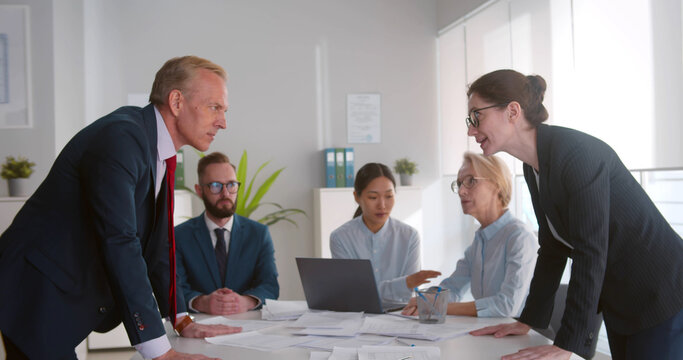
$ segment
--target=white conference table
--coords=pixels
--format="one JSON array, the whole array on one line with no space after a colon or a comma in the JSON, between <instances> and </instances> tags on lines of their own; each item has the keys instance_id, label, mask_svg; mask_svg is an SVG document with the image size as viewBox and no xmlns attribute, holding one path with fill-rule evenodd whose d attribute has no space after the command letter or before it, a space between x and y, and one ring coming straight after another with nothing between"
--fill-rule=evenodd
<instances>
[{"instance_id":1,"label":"white conference table","mask_svg":"<svg viewBox=\"0 0 683 360\"><path fill-rule=\"evenodd\" d=\"M550 340L531 330L527 335L505 337L496 339L490 336L475 337L468 334L447 340L435 342L429 341L404 339L413 343L417 346L438 346L441 350L441 359L499 359L503 355L516 352L520 349L532 346L551 344ZM211 344L202 339L181 338L171 331L170 326L167 326L167 333L173 349L184 353L201 354L222 359L234 359L267 360L275 359L288 360L300 360L309 359L311 350L302 348L292 347L278 351L268 352L236 347ZM512 322L512 319L463 317L449 316L446 322L470 323L482 327L503 322ZM231 319L261 319L260 311L252 311L242 314L227 316ZM298 330L279 326L260 331L267 333L282 335ZM194 314L196 321L212 316L203 314ZM138 352L131 360L143 360ZM580 357L573 355L571 359L580 359ZM390 345L397 345L401 343L395 342Z\"/></svg>"}]
</instances>

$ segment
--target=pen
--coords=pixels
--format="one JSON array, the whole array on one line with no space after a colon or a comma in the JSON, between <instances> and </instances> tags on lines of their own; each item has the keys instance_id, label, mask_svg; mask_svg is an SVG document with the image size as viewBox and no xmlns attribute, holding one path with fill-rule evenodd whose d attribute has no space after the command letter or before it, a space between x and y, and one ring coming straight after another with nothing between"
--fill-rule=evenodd
<instances>
[{"instance_id":1,"label":"pen","mask_svg":"<svg viewBox=\"0 0 683 360\"><path fill-rule=\"evenodd\" d=\"M410 356L406 356L406 357L401 358L398 360L404 360L411 359L414 357Z\"/></svg>"},{"instance_id":2,"label":"pen","mask_svg":"<svg viewBox=\"0 0 683 360\"><path fill-rule=\"evenodd\" d=\"M432 313L434 313L438 316L439 316L439 312L436 309L434 305L430 304L430 303L426 297L419 291L417 287L415 287L414 290L420 298L421 297L424 301L424 302L432 308L432 311L429 313L428 318L429 320L431 317ZM439 290L440 292L440 287Z\"/></svg>"},{"instance_id":3,"label":"pen","mask_svg":"<svg viewBox=\"0 0 683 360\"><path fill-rule=\"evenodd\" d=\"M420 298L421 297L424 301L428 302L428 301L425 296L421 293L420 292L416 286L414 289L414 290Z\"/></svg>"},{"instance_id":4,"label":"pen","mask_svg":"<svg viewBox=\"0 0 683 360\"><path fill-rule=\"evenodd\" d=\"M439 295L442 289L440 286L438 287L437 288L437 292L434 298L433 302L433 306L435 309L436 302Z\"/></svg>"},{"instance_id":5,"label":"pen","mask_svg":"<svg viewBox=\"0 0 683 360\"><path fill-rule=\"evenodd\" d=\"M398 342L411 347L415 347L415 344L413 344L409 342L399 338L394 339Z\"/></svg>"},{"instance_id":6,"label":"pen","mask_svg":"<svg viewBox=\"0 0 683 360\"><path fill-rule=\"evenodd\" d=\"M439 295L442 289L439 285L437 288L436 286L437 291L434 297L432 305L433 312L437 312L436 309L436 302ZM431 319L431 314L432 316L431 312L428 317L428 320ZM437 316L439 316L438 314Z\"/></svg>"}]
</instances>

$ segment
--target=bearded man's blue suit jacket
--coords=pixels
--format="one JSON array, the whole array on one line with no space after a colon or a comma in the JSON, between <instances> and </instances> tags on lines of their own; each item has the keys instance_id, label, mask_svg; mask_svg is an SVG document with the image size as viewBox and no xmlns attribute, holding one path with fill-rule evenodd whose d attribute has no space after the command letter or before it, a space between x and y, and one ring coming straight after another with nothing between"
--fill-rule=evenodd
<instances>
[{"instance_id":1,"label":"bearded man's blue suit jacket","mask_svg":"<svg viewBox=\"0 0 683 360\"><path fill-rule=\"evenodd\" d=\"M228 288L242 295L250 295L259 298L263 304L266 298L277 299L279 295L278 275L274 258L274 248L267 226L238 215L234 215L233 225L230 235L225 280L222 284L219 272L214 250L203 214L179 225L175 228L177 251L177 269L181 282L180 287L187 302L199 295L207 295L220 288Z\"/></svg>"},{"instance_id":2,"label":"bearded man's blue suit jacket","mask_svg":"<svg viewBox=\"0 0 683 360\"><path fill-rule=\"evenodd\" d=\"M136 344L165 335L160 313L167 317L169 278L168 227L165 180L159 195L159 201L155 201L155 178L165 174L156 174L157 144L157 129L154 108L150 105L144 108L123 107L89 125L73 137L55 161L46 178L21 209L10 226L0 237L0 282L3 294L0 306L0 331L13 342L31 359L60 359L74 353L74 348L94 330L107 331L123 321L131 343ZM186 311L180 290L177 299L179 312Z\"/></svg>"}]
</instances>

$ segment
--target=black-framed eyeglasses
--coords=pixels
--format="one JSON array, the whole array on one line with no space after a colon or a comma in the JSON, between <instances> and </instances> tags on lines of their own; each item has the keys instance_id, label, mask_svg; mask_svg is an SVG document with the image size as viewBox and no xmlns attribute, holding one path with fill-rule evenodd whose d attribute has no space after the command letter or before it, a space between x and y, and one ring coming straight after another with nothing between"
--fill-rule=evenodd
<instances>
[{"instance_id":1,"label":"black-framed eyeglasses","mask_svg":"<svg viewBox=\"0 0 683 360\"><path fill-rule=\"evenodd\" d=\"M202 185L208 187L209 191L214 194L218 194L222 192L224 186L227 189L228 193L236 193L238 190L241 183L237 181L230 181L226 183L216 182L212 182Z\"/></svg>"},{"instance_id":2,"label":"black-framed eyeglasses","mask_svg":"<svg viewBox=\"0 0 683 360\"><path fill-rule=\"evenodd\" d=\"M463 186L467 189L471 189L472 188L477 184L479 180L488 180L488 178L478 177L473 176L471 175L467 175L462 181L460 180L456 180L451 183L451 189L454 193L458 193L461 186Z\"/></svg>"},{"instance_id":3,"label":"black-framed eyeglasses","mask_svg":"<svg viewBox=\"0 0 683 360\"><path fill-rule=\"evenodd\" d=\"M469 113L465 120L466 122L467 127L473 127L477 128L478 127L480 122L479 117L479 112L487 109L497 107L506 106L510 103L502 103L476 109L472 109ZM471 116L474 115L473 117Z\"/></svg>"}]
</instances>

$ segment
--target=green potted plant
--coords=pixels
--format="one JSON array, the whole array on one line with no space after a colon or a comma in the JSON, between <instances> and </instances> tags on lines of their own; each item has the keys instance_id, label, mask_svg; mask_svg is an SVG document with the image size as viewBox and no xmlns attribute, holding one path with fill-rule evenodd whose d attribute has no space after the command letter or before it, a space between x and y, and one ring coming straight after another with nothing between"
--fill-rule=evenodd
<instances>
[{"instance_id":1,"label":"green potted plant","mask_svg":"<svg viewBox=\"0 0 683 360\"><path fill-rule=\"evenodd\" d=\"M297 223L289 217L298 214L307 215L303 210L292 208L284 208L279 204L272 202L264 202L261 200L284 169L284 168L279 169L266 178L260 186L255 186L255 181L257 176L269 162L268 161L259 166L256 172L248 182L248 186L240 186L238 190L238 199L236 211L235 213L242 216L250 217L255 210L264 205L275 207L275 210L262 216L256 221L269 226L281 221L286 221L298 227ZM245 185L247 184L247 152L244 150L239 163L236 174L238 181ZM253 197L251 196L253 190Z\"/></svg>"},{"instance_id":2,"label":"green potted plant","mask_svg":"<svg viewBox=\"0 0 683 360\"><path fill-rule=\"evenodd\" d=\"M407 158L402 158L397 160L396 161L394 167L395 172L399 174L400 178L400 185L404 186L408 186L412 185L412 175L419 173L416 163L411 161Z\"/></svg>"},{"instance_id":3,"label":"green potted plant","mask_svg":"<svg viewBox=\"0 0 683 360\"><path fill-rule=\"evenodd\" d=\"M35 163L30 161L26 158L20 156L16 158L12 156L7 156L5 163L2 164L2 169L0 173L1 178L8 180L9 192L9 196L13 197L16 196L28 196L28 189L27 180L34 170Z\"/></svg>"},{"instance_id":4,"label":"green potted plant","mask_svg":"<svg viewBox=\"0 0 683 360\"><path fill-rule=\"evenodd\" d=\"M272 225L280 221L286 221L298 227L298 224L291 217L298 214L306 215L304 210L293 208L285 208L278 203L261 201L283 170L283 168L277 170L266 178L261 185L255 185L256 178L259 174L270 162L266 162L261 164L251 179L247 179L247 153L244 149L236 171L237 180L242 184L238 189L237 198L238 199L235 213L243 217L251 218L255 210L262 206L273 206L275 209L255 220L268 226ZM196 195L193 190L183 186L179 187L185 189ZM196 151L200 158L206 155L202 152Z\"/></svg>"}]
</instances>

